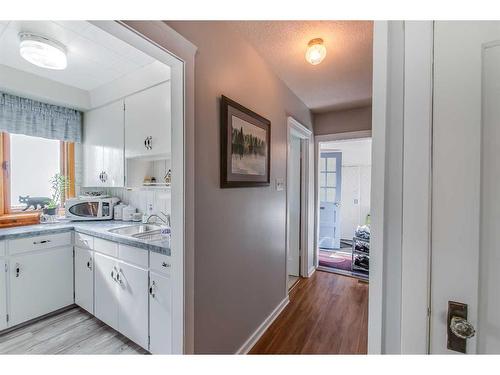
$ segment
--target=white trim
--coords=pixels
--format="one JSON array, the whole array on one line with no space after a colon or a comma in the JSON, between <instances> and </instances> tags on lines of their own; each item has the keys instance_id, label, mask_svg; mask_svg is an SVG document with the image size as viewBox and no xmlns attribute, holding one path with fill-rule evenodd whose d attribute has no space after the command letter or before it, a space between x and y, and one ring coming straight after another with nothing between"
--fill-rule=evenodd
<instances>
[{"instance_id":1,"label":"white trim","mask_svg":"<svg viewBox=\"0 0 500 375\"><path fill-rule=\"evenodd\" d=\"M308 273L308 277L310 277L315 273L317 269L315 265L313 265L309 268Z\"/></svg>"},{"instance_id":2,"label":"white trim","mask_svg":"<svg viewBox=\"0 0 500 375\"><path fill-rule=\"evenodd\" d=\"M170 66L172 71L172 91L180 92L182 95L172 95L172 110L173 122L185 124L179 131L172 130L172 156L182 166L178 169L176 181L172 180L172 210L180 214L172 215L172 249L180 249L184 251L173 252L172 258L174 274L173 279L177 280L173 288L173 298L182 302L173 308L173 321L182 323L173 325L173 336L172 349L173 353L193 353L194 348L194 204L194 58L196 51L195 46L163 22L159 21L132 21L126 22L104 21L92 21L93 24ZM181 107L180 111L174 110Z\"/></svg>"},{"instance_id":3,"label":"white trim","mask_svg":"<svg viewBox=\"0 0 500 375\"><path fill-rule=\"evenodd\" d=\"M319 135L315 136L316 143L322 142L357 139L360 138L372 138L372 130L361 130L359 131L347 132L330 134L324 135Z\"/></svg>"},{"instance_id":4,"label":"white trim","mask_svg":"<svg viewBox=\"0 0 500 375\"><path fill-rule=\"evenodd\" d=\"M312 202L314 187L314 183L312 175L313 169L313 158L311 157L314 147L313 132L293 118L289 116L287 119L287 153L286 212L286 249L285 253L286 267L286 277L284 281L285 289L285 295L288 295L288 250L289 246L288 242L289 236L289 209L288 192L290 163L289 158L290 140L292 136L300 138L303 152L302 174L304 177L302 180L302 190L303 192L301 204L301 223L300 266L300 275L308 278L311 259L314 264L314 238L312 230L314 227L314 210Z\"/></svg>"},{"instance_id":5,"label":"white trim","mask_svg":"<svg viewBox=\"0 0 500 375\"><path fill-rule=\"evenodd\" d=\"M388 70L389 64L389 21L375 21L373 35L373 76L372 109L372 153L371 212L370 270L368 328L368 354L383 354L384 326L384 231L386 169L386 124L388 120L388 112L387 112L389 88Z\"/></svg>"},{"instance_id":6,"label":"white trim","mask_svg":"<svg viewBox=\"0 0 500 375\"><path fill-rule=\"evenodd\" d=\"M247 354L262 336L265 332L275 320L281 313L289 303L289 298L287 295L271 313L262 323L251 335L245 342L236 352L235 354Z\"/></svg>"},{"instance_id":7,"label":"white trim","mask_svg":"<svg viewBox=\"0 0 500 375\"><path fill-rule=\"evenodd\" d=\"M401 253L401 354L428 354L429 323L428 316L429 299L431 230L431 167L433 67L433 21L405 21L405 71L404 94L404 132L403 155L403 207Z\"/></svg>"}]
</instances>

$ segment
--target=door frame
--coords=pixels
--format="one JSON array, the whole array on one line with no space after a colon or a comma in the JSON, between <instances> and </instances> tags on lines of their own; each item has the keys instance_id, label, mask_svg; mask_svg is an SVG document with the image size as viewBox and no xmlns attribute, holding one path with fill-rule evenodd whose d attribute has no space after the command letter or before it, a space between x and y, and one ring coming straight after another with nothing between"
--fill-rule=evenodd
<instances>
[{"instance_id":1,"label":"door frame","mask_svg":"<svg viewBox=\"0 0 500 375\"><path fill-rule=\"evenodd\" d=\"M289 241L289 234L290 230L289 225L289 200L288 187L290 183L289 179L290 161L289 155L290 151L290 142L292 136L300 138L301 142L302 159L301 168L301 230L300 253L300 263L299 272L301 277L310 277L315 270L315 266L313 260L313 248L314 244L312 234L312 228L314 227L312 198L314 189L314 182L312 177L312 173L314 168L312 153L314 147L312 131L290 116L287 119L287 142L286 205L286 236L285 240L286 244L285 258L286 262L285 283L285 296L288 296L288 263Z\"/></svg>"},{"instance_id":2,"label":"door frame","mask_svg":"<svg viewBox=\"0 0 500 375\"><path fill-rule=\"evenodd\" d=\"M432 154L433 58L433 21L374 21L374 31L372 128L373 132L372 155L372 228L370 270L368 353L425 354L429 352L429 317L431 252Z\"/></svg>"},{"instance_id":3,"label":"door frame","mask_svg":"<svg viewBox=\"0 0 500 375\"><path fill-rule=\"evenodd\" d=\"M318 242L319 238L320 210L319 189L320 185L319 180L319 161L321 157L320 143L325 142L357 139L372 138L372 130L362 130L358 131L327 134L325 135L318 135L314 137L314 145L316 151L314 157L314 178L315 184L314 199L315 203L314 205L315 209L314 220L314 264L316 268L319 267L319 247Z\"/></svg>"},{"instance_id":4,"label":"door frame","mask_svg":"<svg viewBox=\"0 0 500 375\"><path fill-rule=\"evenodd\" d=\"M182 77L181 82L174 82L172 78L172 90L182 95L172 95L173 102L172 107L180 108L180 111L172 111L172 122L183 123L183 127L177 132L172 132L172 155L177 156L178 174L179 178L172 182L172 207L178 214L172 216L172 232L171 247L182 250L172 253L172 279L179 281L173 285L173 298L182 302L173 308L173 321L180 324L173 324L172 352L176 354L189 354L194 353L194 66L197 47L162 21L89 21L94 25L162 62L170 66L172 70L172 77L176 74Z\"/></svg>"}]
</instances>

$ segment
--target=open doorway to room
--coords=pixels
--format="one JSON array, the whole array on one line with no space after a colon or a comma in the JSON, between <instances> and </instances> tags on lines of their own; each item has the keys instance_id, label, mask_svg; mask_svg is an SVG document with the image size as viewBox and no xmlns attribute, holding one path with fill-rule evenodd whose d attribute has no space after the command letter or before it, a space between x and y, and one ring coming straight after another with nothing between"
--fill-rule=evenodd
<instances>
[{"instance_id":1,"label":"open doorway to room","mask_svg":"<svg viewBox=\"0 0 500 375\"><path fill-rule=\"evenodd\" d=\"M370 244L370 202L371 180L371 137L364 138L319 141L318 147L318 191L319 213L318 248L318 265L319 269L358 277L367 280L369 272Z\"/></svg>"},{"instance_id":2,"label":"open doorway to room","mask_svg":"<svg viewBox=\"0 0 500 375\"><path fill-rule=\"evenodd\" d=\"M313 222L312 218L313 206L311 199L314 190L311 186L313 181L312 175L314 158L310 157L312 141L312 132L290 116L287 121L288 133L287 164L287 236L286 240L287 256L287 286L287 294L299 281L301 276L305 277L309 276L310 268L314 269L312 247L313 237L308 234L308 229Z\"/></svg>"}]
</instances>

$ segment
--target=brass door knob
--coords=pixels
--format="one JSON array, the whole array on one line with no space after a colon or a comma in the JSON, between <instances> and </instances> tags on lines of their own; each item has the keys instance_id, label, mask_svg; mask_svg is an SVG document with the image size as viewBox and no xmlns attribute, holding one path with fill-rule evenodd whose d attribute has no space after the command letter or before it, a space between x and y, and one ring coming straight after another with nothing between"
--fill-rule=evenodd
<instances>
[{"instance_id":1,"label":"brass door knob","mask_svg":"<svg viewBox=\"0 0 500 375\"><path fill-rule=\"evenodd\" d=\"M450 328L453 334L460 338L465 339L471 338L475 336L475 330L472 324L465 319L457 316L453 316L450 323Z\"/></svg>"}]
</instances>

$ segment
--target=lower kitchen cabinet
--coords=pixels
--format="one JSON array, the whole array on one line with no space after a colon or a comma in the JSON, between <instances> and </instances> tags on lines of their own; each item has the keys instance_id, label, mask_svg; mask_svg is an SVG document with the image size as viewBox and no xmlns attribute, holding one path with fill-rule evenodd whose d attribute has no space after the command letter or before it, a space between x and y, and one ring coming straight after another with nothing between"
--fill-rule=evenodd
<instances>
[{"instance_id":1,"label":"lower kitchen cabinet","mask_svg":"<svg viewBox=\"0 0 500 375\"><path fill-rule=\"evenodd\" d=\"M116 330L118 330L118 317L119 313L118 292L118 285L117 276L118 272L116 260L107 256L95 252L94 257L94 278L95 282L94 291L94 315L99 319Z\"/></svg>"},{"instance_id":2,"label":"lower kitchen cabinet","mask_svg":"<svg viewBox=\"0 0 500 375\"><path fill-rule=\"evenodd\" d=\"M6 262L4 259L0 259L0 316L0 330L7 328L7 297L6 293L7 289L6 282L6 272L4 271L6 268Z\"/></svg>"},{"instance_id":3,"label":"lower kitchen cabinet","mask_svg":"<svg viewBox=\"0 0 500 375\"><path fill-rule=\"evenodd\" d=\"M93 270L94 266L93 251L83 248L75 247L75 258L74 262L75 280L75 303L90 313L94 315L94 279Z\"/></svg>"},{"instance_id":4,"label":"lower kitchen cabinet","mask_svg":"<svg viewBox=\"0 0 500 375\"><path fill-rule=\"evenodd\" d=\"M148 271L126 263L119 262L119 293L118 297L119 305L119 317L118 322L120 332L142 347L148 349L148 343Z\"/></svg>"},{"instance_id":5,"label":"lower kitchen cabinet","mask_svg":"<svg viewBox=\"0 0 500 375\"><path fill-rule=\"evenodd\" d=\"M13 326L72 304L73 300L73 246L65 246L11 257L9 261L9 279L10 287L9 326Z\"/></svg>"},{"instance_id":6,"label":"lower kitchen cabinet","mask_svg":"<svg viewBox=\"0 0 500 375\"><path fill-rule=\"evenodd\" d=\"M154 354L171 354L172 342L172 287L170 277L151 272L150 275L150 287L149 292L150 314L150 352Z\"/></svg>"}]
</instances>

